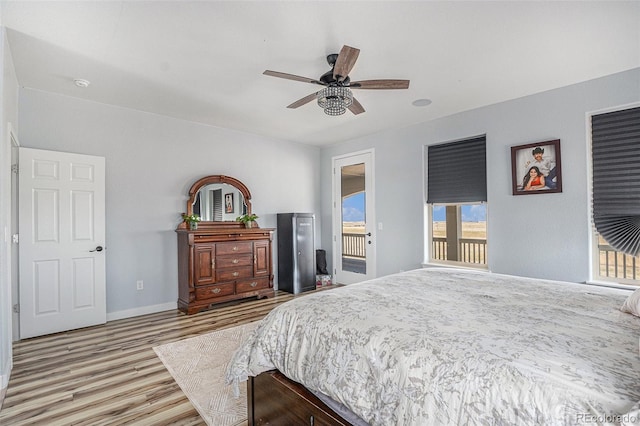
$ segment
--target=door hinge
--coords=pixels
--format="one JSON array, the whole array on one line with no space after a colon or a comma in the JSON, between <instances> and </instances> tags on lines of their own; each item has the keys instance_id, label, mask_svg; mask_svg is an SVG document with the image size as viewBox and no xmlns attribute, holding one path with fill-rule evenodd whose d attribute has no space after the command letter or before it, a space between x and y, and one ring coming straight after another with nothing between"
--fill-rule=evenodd
<instances>
[{"instance_id":1,"label":"door hinge","mask_svg":"<svg viewBox=\"0 0 640 426\"><path fill-rule=\"evenodd\" d=\"M19 168L17 162L16 164L12 164L11 167L11 171L16 174L18 174Z\"/></svg>"},{"instance_id":2,"label":"door hinge","mask_svg":"<svg viewBox=\"0 0 640 426\"><path fill-rule=\"evenodd\" d=\"M20 305L18 304L14 304L13 307L13 312L16 313L20 313Z\"/></svg>"},{"instance_id":3,"label":"door hinge","mask_svg":"<svg viewBox=\"0 0 640 426\"><path fill-rule=\"evenodd\" d=\"M12 234L12 243L19 243L19 234Z\"/></svg>"}]
</instances>

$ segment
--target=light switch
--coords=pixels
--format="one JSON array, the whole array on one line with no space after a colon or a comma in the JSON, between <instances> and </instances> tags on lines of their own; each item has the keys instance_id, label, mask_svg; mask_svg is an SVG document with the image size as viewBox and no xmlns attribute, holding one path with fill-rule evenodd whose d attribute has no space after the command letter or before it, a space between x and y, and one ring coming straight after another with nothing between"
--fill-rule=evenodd
<instances>
[{"instance_id":1,"label":"light switch","mask_svg":"<svg viewBox=\"0 0 640 426\"><path fill-rule=\"evenodd\" d=\"M384 223L380 222L378 224L378 230L383 230L383 224Z\"/></svg>"}]
</instances>

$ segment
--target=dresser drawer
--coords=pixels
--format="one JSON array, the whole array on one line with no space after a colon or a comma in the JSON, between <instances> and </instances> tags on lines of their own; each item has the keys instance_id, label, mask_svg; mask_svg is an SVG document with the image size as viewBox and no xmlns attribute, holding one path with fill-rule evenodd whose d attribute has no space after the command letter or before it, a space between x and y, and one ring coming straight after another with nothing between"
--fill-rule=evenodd
<instances>
[{"instance_id":1,"label":"dresser drawer","mask_svg":"<svg viewBox=\"0 0 640 426\"><path fill-rule=\"evenodd\" d=\"M237 254L239 255L223 256L216 256L216 267L220 269L225 268L233 268L245 266L249 266L253 265L253 256L250 254Z\"/></svg>"},{"instance_id":2,"label":"dresser drawer","mask_svg":"<svg viewBox=\"0 0 640 426\"><path fill-rule=\"evenodd\" d=\"M216 256L229 255L243 253L252 253L252 247L253 243L250 241L238 241L234 242L224 242L216 244Z\"/></svg>"},{"instance_id":3,"label":"dresser drawer","mask_svg":"<svg viewBox=\"0 0 640 426\"><path fill-rule=\"evenodd\" d=\"M204 300L234 294L234 283L226 283L226 284L206 286L196 288L196 300Z\"/></svg>"},{"instance_id":4,"label":"dresser drawer","mask_svg":"<svg viewBox=\"0 0 640 426\"><path fill-rule=\"evenodd\" d=\"M246 267L241 267L225 269L216 269L216 281L220 282L225 281L230 281L244 278L248 278L253 276L253 266L244 266Z\"/></svg>"},{"instance_id":5,"label":"dresser drawer","mask_svg":"<svg viewBox=\"0 0 640 426\"><path fill-rule=\"evenodd\" d=\"M254 278L254 279L238 281L236 284L236 293L241 293L258 290L262 289L269 288L269 278Z\"/></svg>"}]
</instances>

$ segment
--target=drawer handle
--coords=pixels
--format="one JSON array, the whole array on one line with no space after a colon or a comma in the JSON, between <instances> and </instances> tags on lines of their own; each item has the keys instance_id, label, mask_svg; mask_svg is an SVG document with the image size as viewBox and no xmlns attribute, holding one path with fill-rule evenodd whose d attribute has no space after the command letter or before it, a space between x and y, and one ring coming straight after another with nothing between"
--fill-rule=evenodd
<instances>
[{"instance_id":1,"label":"drawer handle","mask_svg":"<svg viewBox=\"0 0 640 426\"><path fill-rule=\"evenodd\" d=\"M233 259L232 263L235 264L236 264L240 261L237 259Z\"/></svg>"},{"instance_id":2,"label":"drawer handle","mask_svg":"<svg viewBox=\"0 0 640 426\"><path fill-rule=\"evenodd\" d=\"M314 426L314 417L315 416L311 415L309 420L309 424L310 426Z\"/></svg>"},{"instance_id":3,"label":"drawer handle","mask_svg":"<svg viewBox=\"0 0 640 426\"><path fill-rule=\"evenodd\" d=\"M214 288L216 289L212 289L211 292L215 294L220 293L221 291L221 289L219 288Z\"/></svg>"},{"instance_id":4,"label":"drawer handle","mask_svg":"<svg viewBox=\"0 0 640 426\"><path fill-rule=\"evenodd\" d=\"M239 274L239 272L233 272L232 276L233 275L235 277L237 277Z\"/></svg>"},{"instance_id":5,"label":"drawer handle","mask_svg":"<svg viewBox=\"0 0 640 426\"><path fill-rule=\"evenodd\" d=\"M249 285L252 287L256 287L258 283L257 282L253 282Z\"/></svg>"},{"instance_id":6,"label":"drawer handle","mask_svg":"<svg viewBox=\"0 0 640 426\"><path fill-rule=\"evenodd\" d=\"M237 251L238 249L237 245L236 247L235 245L233 248L233 251Z\"/></svg>"}]
</instances>

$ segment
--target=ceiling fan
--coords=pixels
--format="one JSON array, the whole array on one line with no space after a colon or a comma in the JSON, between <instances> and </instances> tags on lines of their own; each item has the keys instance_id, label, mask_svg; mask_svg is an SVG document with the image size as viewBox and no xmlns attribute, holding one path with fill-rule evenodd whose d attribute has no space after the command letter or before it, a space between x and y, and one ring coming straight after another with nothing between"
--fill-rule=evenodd
<instances>
[{"instance_id":1,"label":"ceiling fan","mask_svg":"<svg viewBox=\"0 0 640 426\"><path fill-rule=\"evenodd\" d=\"M410 80L387 79L351 81L349 75L354 66L359 54L359 49L344 45L339 54L331 54L327 56L327 61L331 67L329 71L322 75L318 80L286 73L268 70L264 71L264 75L325 86L326 88L299 99L286 107L295 109L317 99L318 105L329 115L342 115L348 109L355 115L365 112L363 106L353 96L351 89L408 89Z\"/></svg>"}]
</instances>

